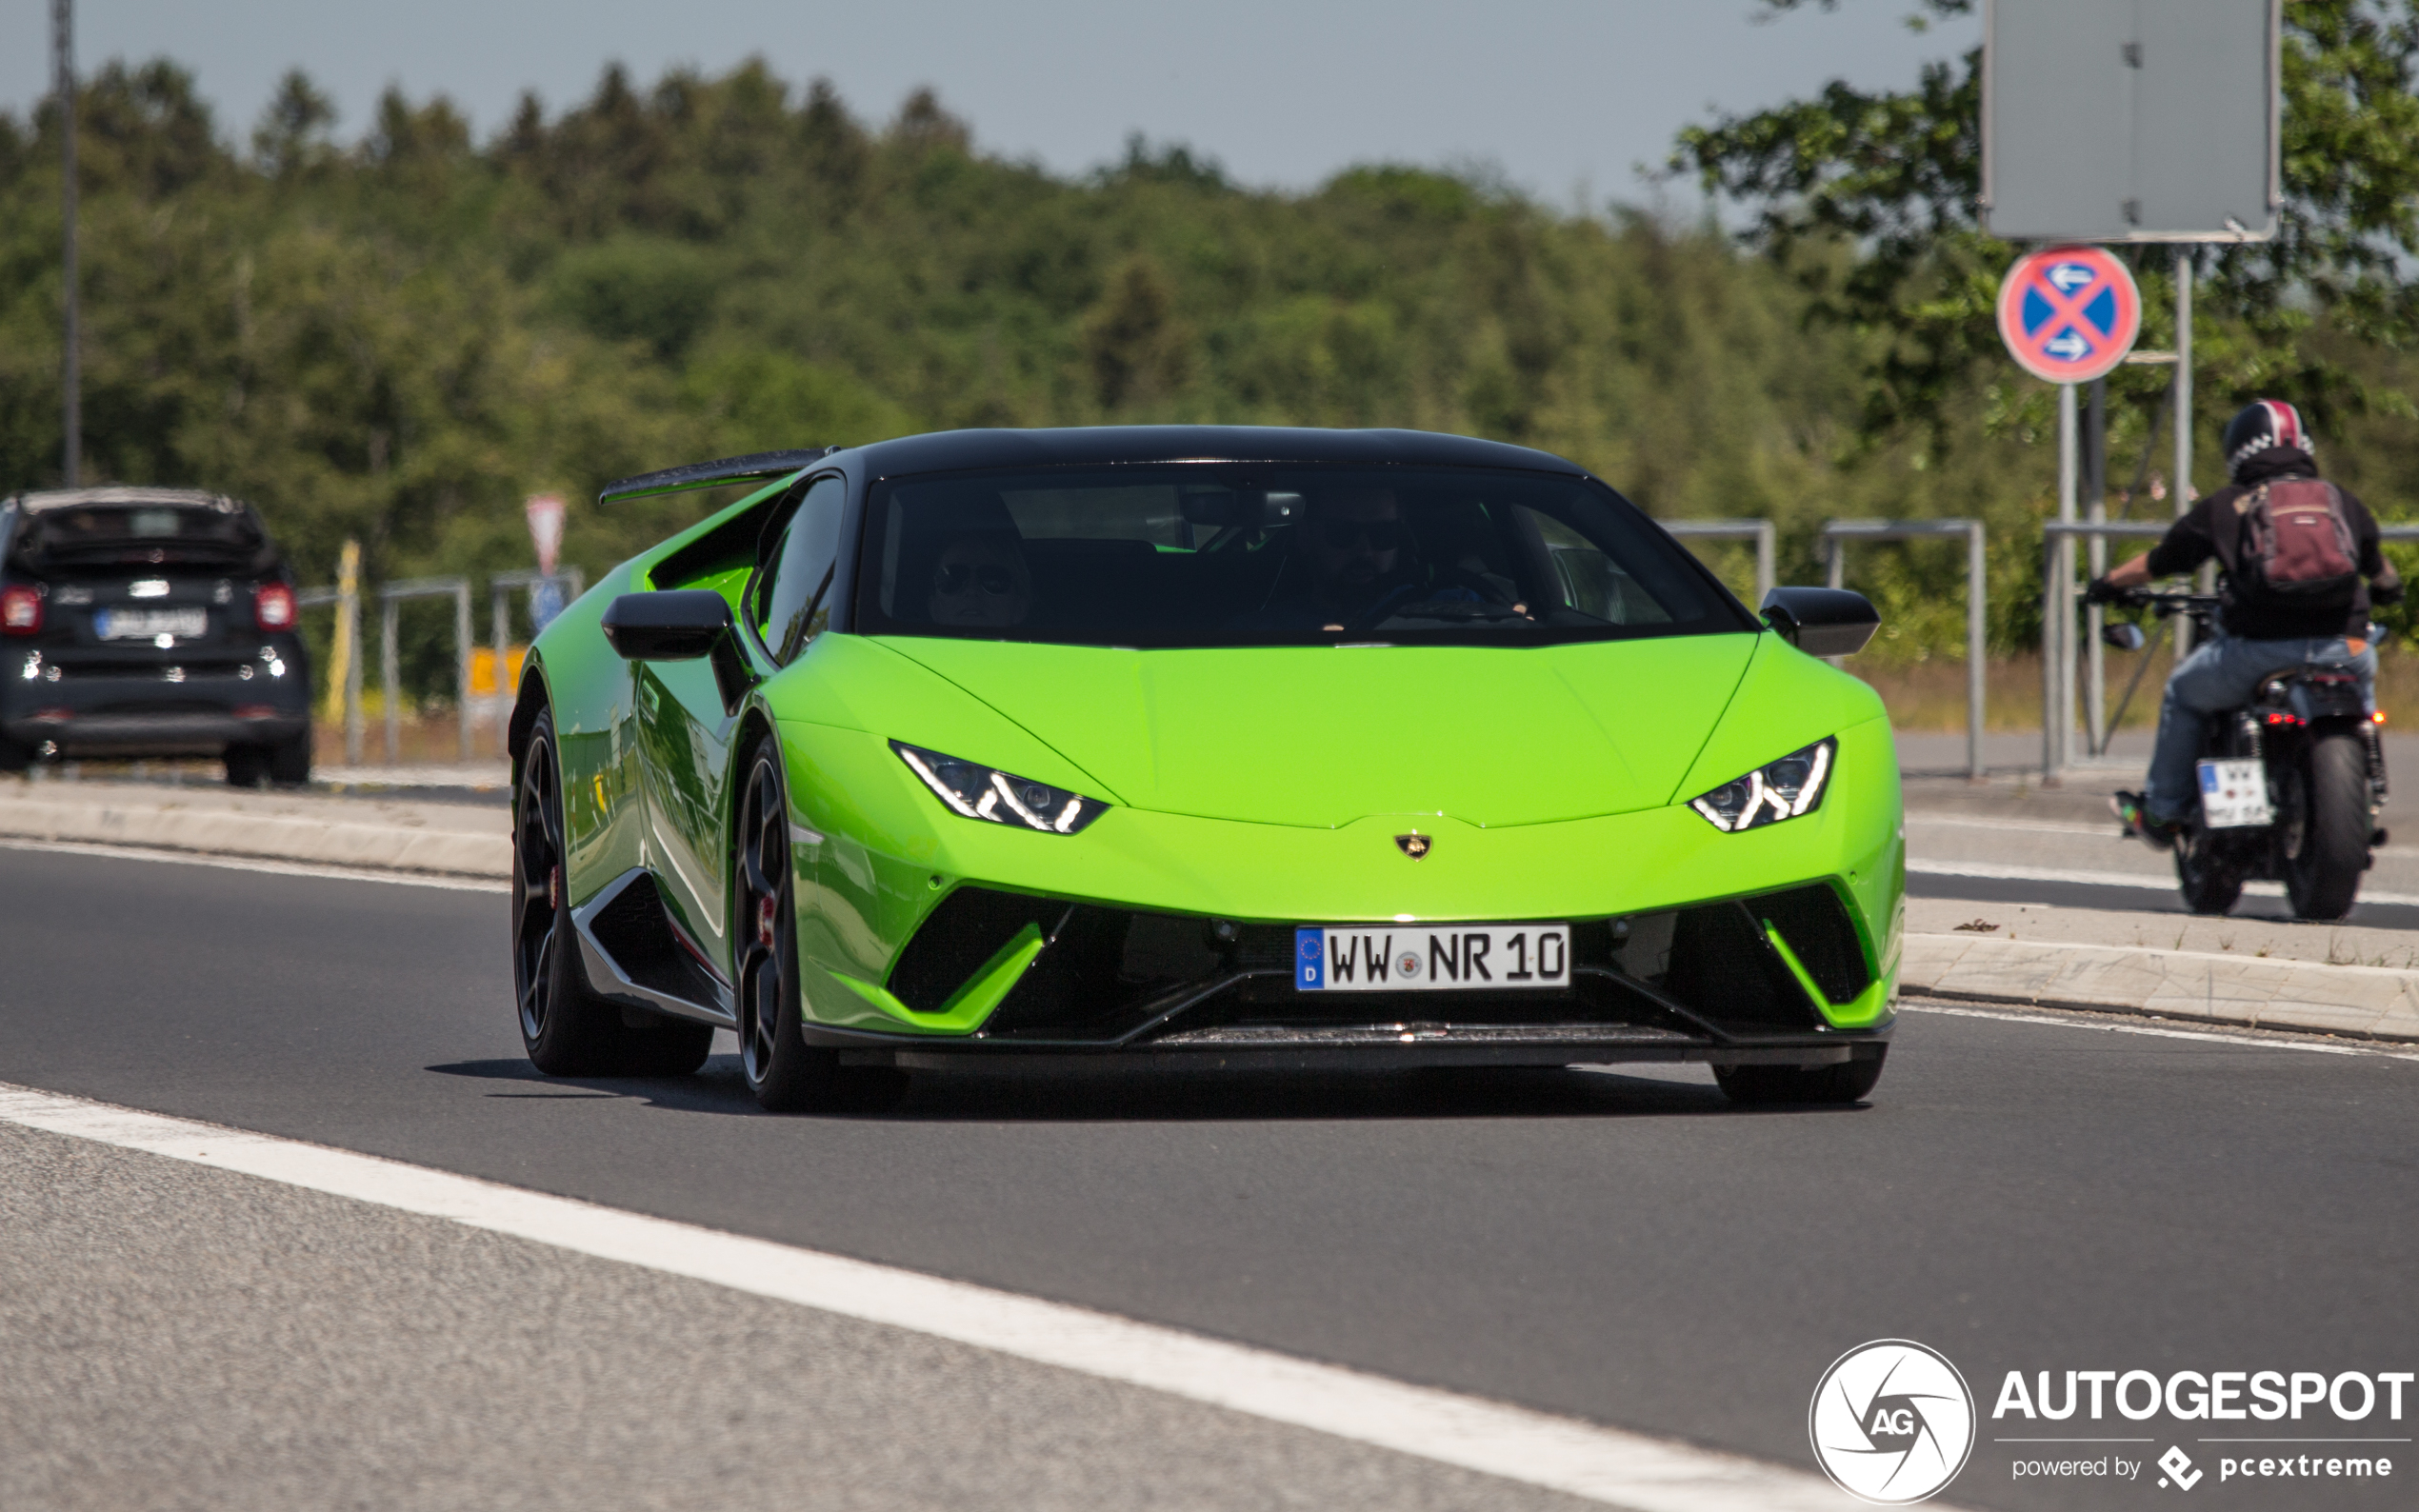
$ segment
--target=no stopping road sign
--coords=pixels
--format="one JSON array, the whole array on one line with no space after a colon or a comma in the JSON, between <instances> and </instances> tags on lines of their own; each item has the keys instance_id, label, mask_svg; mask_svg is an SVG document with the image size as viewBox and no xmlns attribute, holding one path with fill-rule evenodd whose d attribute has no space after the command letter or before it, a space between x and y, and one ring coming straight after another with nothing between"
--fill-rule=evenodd
<instances>
[{"instance_id":1,"label":"no stopping road sign","mask_svg":"<svg viewBox=\"0 0 2419 1512\"><path fill-rule=\"evenodd\" d=\"M2122 362L2139 333L2141 304L2138 288L2124 263L2101 247L2066 246L2028 253L2015 263L2003 281L1997 306L1999 330L2012 357L2029 373L2056 384L2085 383L2099 378Z\"/></svg>"}]
</instances>

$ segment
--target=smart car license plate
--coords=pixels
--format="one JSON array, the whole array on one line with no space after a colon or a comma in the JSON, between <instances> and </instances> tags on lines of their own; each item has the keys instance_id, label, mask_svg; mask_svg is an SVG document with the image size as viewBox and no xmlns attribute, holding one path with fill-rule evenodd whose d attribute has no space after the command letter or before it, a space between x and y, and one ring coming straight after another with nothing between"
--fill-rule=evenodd
<instances>
[{"instance_id":1,"label":"smart car license plate","mask_svg":"<svg viewBox=\"0 0 2419 1512\"><path fill-rule=\"evenodd\" d=\"M164 635L179 639L199 638L207 633L208 624L207 610L199 607L173 608L104 608L94 611L92 622L97 638L108 641L152 639Z\"/></svg>"},{"instance_id":2,"label":"smart car license plate","mask_svg":"<svg viewBox=\"0 0 2419 1512\"><path fill-rule=\"evenodd\" d=\"M1481 925L1386 926L1368 928L1297 927L1294 985L1301 991L1426 991L1489 989L1563 988L1569 985L1569 929L1563 922Z\"/></svg>"},{"instance_id":3,"label":"smart car license plate","mask_svg":"<svg viewBox=\"0 0 2419 1512\"><path fill-rule=\"evenodd\" d=\"M2209 828L2267 826L2274 819L2268 796L2263 762L2257 759L2242 760L2204 760L2197 763L2205 826Z\"/></svg>"}]
</instances>

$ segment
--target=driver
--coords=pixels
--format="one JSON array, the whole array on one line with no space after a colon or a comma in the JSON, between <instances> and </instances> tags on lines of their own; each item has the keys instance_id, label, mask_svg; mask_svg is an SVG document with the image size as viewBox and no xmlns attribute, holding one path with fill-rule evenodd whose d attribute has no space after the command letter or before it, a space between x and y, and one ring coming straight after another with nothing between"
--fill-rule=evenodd
<instances>
[{"instance_id":1,"label":"driver","mask_svg":"<svg viewBox=\"0 0 2419 1512\"><path fill-rule=\"evenodd\" d=\"M1294 527L1289 560L1276 598L1241 621L1243 629L1282 635L1333 633L1381 623L1389 612L1414 603L1484 602L1480 594L1453 580L1458 573L1438 577L1423 563L1395 491L1379 486L1344 485L1311 493L1302 522Z\"/></svg>"},{"instance_id":2,"label":"driver","mask_svg":"<svg viewBox=\"0 0 2419 1512\"><path fill-rule=\"evenodd\" d=\"M1032 578L1016 537L1000 532L965 530L952 533L946 541L936 562L927 605L932 623L943 626L977 627L1007 627L1022 624L1032 607Z\"/></svg>"}]
</instances>

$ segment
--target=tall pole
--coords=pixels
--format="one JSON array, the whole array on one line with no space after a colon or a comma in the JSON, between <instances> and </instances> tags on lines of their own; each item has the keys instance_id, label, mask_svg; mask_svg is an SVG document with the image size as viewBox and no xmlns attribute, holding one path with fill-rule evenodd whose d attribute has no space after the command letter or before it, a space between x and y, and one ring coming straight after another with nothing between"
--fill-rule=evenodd
<instances>
[{"instance_id":1,"label":"tall pole","mask_svg":"<svg viewBox=\"0 0 2419 1512\"><path fill-rule=\"evenodd\" d=\"M2174 400L2173 429L2173 477L2170 495L2175 516L2182 517L2191 506L2192 412L2192 310L2193 251L2189 246L2178 245L2174 256L2176 354L2172 389ZM2188 617L2176 618L2176 656L2179 661L2191 650L2191 626Z\"/></svg>"},{"instance_id":2,"label":"tall pole","mask_svg":"<svg viewBox=\"0 0 2419 1512\"><path fill-rule=\"evenodd\" d=\"M2087 753L2095 757L2106 754L2108 733L2105 727L2106 705L2105 647L2100 636L2105 611L2094 603L2085 609L2085 691ZM2106 521L2106 380L2096 379L2090 387L2085 454L2084 507L2088 520L2094 524ZM2108 571L2106 538L2094 535L2087 543L2088 576L2096 579Z\"/></svg>"},{"instance_id":3,"label":"tall pole","mask_svg":"<svg viewBox=\"0 0 2419 1512\"><path fill-rule=\"evenodd\" d=\"M2059 613L2059 769L2063 772L2075 756L2075 537L2062 534L2059 538L2059 583L2050 602ZM2059 524L2075 524L2075 473L2080 466L2080 420L2075 412L2075 385L2063 381L2059 387Z\"/></svg>"},{"instance_id":4,"label":"tall pole","mask_svg":"<svg viewBox=\"0 0 2419 1512\"><path fill-rule=\"evenodd\" d=\"M71 488L80 483L80 343L78 249L78 180L76 140L76 91L72 47L72 0L52 0L55 90L60 112L63 173L63 482Z\"/></svg>"}]
</instances>

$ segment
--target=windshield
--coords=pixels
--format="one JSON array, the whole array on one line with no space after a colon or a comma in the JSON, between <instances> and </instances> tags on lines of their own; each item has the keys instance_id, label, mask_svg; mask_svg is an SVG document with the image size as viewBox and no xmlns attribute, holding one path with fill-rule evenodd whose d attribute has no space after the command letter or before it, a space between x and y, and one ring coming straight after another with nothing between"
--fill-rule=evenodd
<instances>
[{"instance_id":1,"label":"windshield","mask_svg":"<svg viewBox=\"0 0 2419 1512\"><path fill-rule=\"evenodd\" d=\"M266 544L257 523L242 507L114 503L57 507L25 516L18 529L15 551L28 566L103 567L117 565L192 564L221 566L240 563L262 551Z\"/></svg>"},{"instance_id":2,"label":"windshield","mask_svg":"<svg viewBox=\"0 0 2419 1512\"><path fill-rule=\"evenodd\" d=\"M893 480L875 487L869 503L856 615L860 632L1160 647L1370 642L1521 645L1753 630L1754 623L1700 566L1642 513L1600 486L1576 478L1500 469L1179 464L1028 470Z\"/></svg>"}]
</instances>

